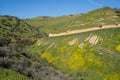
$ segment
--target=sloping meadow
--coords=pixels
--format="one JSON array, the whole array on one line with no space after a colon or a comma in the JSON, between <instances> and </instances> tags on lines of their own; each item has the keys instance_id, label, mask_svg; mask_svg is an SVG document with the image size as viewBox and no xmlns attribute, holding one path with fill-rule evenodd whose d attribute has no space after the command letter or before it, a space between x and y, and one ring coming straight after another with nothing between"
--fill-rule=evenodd
<instances>
[{"instance_id":1,"label":"sloping meadow","mask_svg":"<svg viewBox=\"0 0 120 80\"><path fill-rule=\"evenodd\" d=\"M44 58L56 68L60 70L66 74L68 76L72 77L72 79L79 80L119 80L120 78L120 63L119 65L120 59L120 28L113 28L111 29L107 29L89 32L78 34L71 35L58 37L46 38L41 39L35 44L30 46L29 49L31 52L35 52L39 54L42 58Z\"/></svg>"}]
</instances>

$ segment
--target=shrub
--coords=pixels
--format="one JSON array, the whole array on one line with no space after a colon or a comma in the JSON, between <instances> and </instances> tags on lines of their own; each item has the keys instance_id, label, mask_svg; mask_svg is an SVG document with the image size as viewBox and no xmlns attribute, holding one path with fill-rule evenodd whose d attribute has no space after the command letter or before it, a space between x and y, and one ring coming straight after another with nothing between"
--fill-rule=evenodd
<instances>
[{"instance_id":1,"label":"shrub","mask_svg":"<svg viewBox=\"0 0 120 80\"><path fill-rule=\"evenodd\" d=\"M117 51L120 52L120 46L119 44L116 48Z\"/></svg>"},{"instance_id":2,"label":"shrub","mask_svg":"<svg viewBox=\"0 0 120 80\"><path fill-rule=\"evenodd\" d=\"M11 43L13 44L10 44L6 47L2 46L4 47L0 47L0 67L9 69L19 72L19 73L24 75L32 79L33 80L51 80L53 78L57 80L64 80L62 79L66 77L64 76L63 75L63 74L59 72L55 69L53 67L49 67L51 66L46 60L39 57L40 56L36 54L31 55L30 52L24 49L19 47L16 43Z\"/></svg>"},{"instance_id":3,"label":"shrub","mask_svg":"<svg viewBox=\"0 0 120 80\"><path fill-rule=\"evenodd\" d=\"M12 60L10 59L8 58L10 57L4 57L0 58L0 67L6 68L10 68L12 64Z\"/></svg>"},{"instance_id":4,"label":"shrub","mask_svg":"<svg viewBox=\"0 0 120 80\"><path fill-rule=\"evenodd\" d=\"M9 42L9 41L4 39L0 39L0 45L1 47L8 44Z\"/></svg>"}]
</instances>

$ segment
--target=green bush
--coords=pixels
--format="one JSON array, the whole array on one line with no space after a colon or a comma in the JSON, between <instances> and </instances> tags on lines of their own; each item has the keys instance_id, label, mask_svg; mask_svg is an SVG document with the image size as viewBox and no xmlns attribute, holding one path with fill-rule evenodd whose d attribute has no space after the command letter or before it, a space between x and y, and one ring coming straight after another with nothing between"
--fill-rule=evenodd
<instances>
[{"instance_id":1,"label":"green bush","mask_svg":"<svg viewBox=\"0 0 120 80\"><path fill-rule=\"evenodd\" d=\"M28 80L30 79L26 77L22 75L21 75L18 73L14 71L6 69L0 68L0 80Z\"/></svg>"}]
</instances>

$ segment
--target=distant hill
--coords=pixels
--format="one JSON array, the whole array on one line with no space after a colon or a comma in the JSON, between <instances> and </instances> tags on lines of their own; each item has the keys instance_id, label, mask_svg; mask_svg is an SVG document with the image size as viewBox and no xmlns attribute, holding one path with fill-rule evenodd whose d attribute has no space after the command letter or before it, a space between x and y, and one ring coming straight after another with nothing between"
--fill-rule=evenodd
<instances>
[{"instance_id":1,"label":"distant hill","mask_svg":"<svg viewBox=\"0 0 120 80\"><path fill-rule=\"evenodd\" d=\"M44 32L40 31L39 27L35 27L30 25L24 21L16 17L10 16L0 16L0 42L2 46L2 43L6 43L7 41L7 43L19 41L17 42L22 41L28 40L26 41L30 42L28 41L33 41L38 38L41 38L46 36L48 35Z\"/></svg>"},{"instance_id":2,"label":"distant hill","mask_svg":"<svg viewBox=\"0 0 120 80\"><path fill-rule=\"evenodd\" d=\"M112 9L108 7L104 7L106 8L102 8L91 11L85 14L71 15L66 16L54 17L38 17L30 19L24 20L28 23L35 26L40 26L42 31L44 31L48 33L57 33L69 31L74 30L86 28L92 27L96 27L102 25L112 24L116 24L120 23L120 11L116 9Z\"/></svg>"}]
</instances>

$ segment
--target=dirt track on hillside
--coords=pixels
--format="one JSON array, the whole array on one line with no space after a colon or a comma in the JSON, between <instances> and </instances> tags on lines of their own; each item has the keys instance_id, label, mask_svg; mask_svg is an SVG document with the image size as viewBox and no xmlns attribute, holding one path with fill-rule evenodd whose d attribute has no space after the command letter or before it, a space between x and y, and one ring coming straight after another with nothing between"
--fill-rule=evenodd
<instances>
[{"instance_id":1,"label":"dirt track on hillside","mask_svg":"<svg viewBox=\"0 0 120 80\"><path fill-rule=\"evenodd\" d=\"M49 34L49 37L54 37L67 35L80 33L92 31L99 30L112 28L116 28L120 27L120 24L116 25L105 25L101 27L96 27L84 29L76 30L71 31L67 32L64 32L56 34Z\"/></svg>"}]
</instances>

